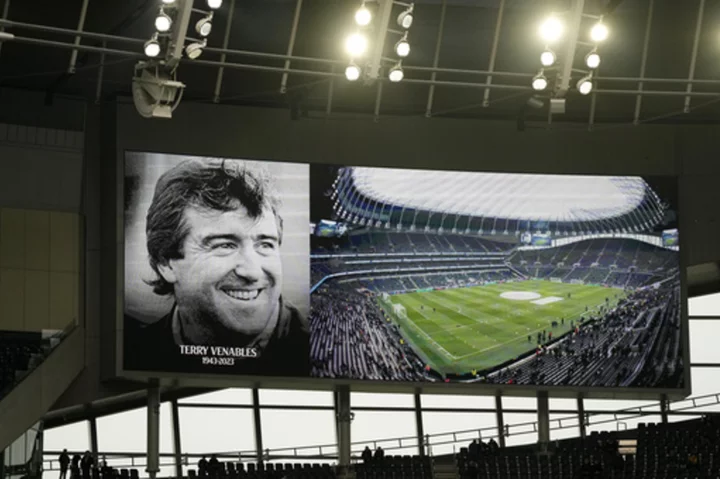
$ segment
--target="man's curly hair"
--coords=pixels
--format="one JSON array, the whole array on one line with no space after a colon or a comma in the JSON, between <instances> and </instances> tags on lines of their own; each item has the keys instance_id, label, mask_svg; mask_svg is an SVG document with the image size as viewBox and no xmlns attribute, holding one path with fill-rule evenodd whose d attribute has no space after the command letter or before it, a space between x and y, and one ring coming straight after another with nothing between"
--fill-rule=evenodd
<instances>
[{"instance_id":1,"label":"man's curly hair","mask_svg":"<svg viewBox=\"0 0 720 479\"><path fill-rule=\"evenodd\" d=\"M166 265L170 260L183 258L182 246L189 231L184 215L187 208L192 207L227 212L244 207L251 218L258 218L268 211L272 212L276 219L280 238L282 238L283 223L279 213L280 201L269 176L265 170L258 168L251 168L246 163L235 160L193 159L182 162L163 174L157 182L153 198L147 214L146 223L147 246L150 264L156 276L155 280L148 281L157 295L169 295L174 293L173 285L164 280L158 269L158 265Z\"/></svg>"}]
</instances>

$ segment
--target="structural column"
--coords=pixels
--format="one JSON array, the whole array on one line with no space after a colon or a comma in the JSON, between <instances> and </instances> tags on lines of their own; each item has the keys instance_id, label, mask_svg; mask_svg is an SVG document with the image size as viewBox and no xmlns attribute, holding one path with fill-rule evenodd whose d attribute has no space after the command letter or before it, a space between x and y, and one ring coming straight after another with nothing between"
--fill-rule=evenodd
<instances>
[{"instance_id":1,"label":"structural column","mask_svg":"<svg viewBox=\"0 0 720 479\"><path fill-rule=\"evenodd\" d=\"M538 431L538 444L541 451L546 451L550 440L549 415L549 399L547 391L538 391L537 396Z\"/></svg>"},{"instance_id":2,"label":"structural column","mask_svg":"<svg viewBox=\"0 0 720 479\"><path fill-rule=\"evenodd\" d=\"M425 444L425 439L422 412L421 396L418 388L414 394L416 423L417 433L418 448L420 456L426 456L426 447L429 446Z\"/></svg>"},{"instance_id":3,"label":"structural column","mask_svg":"<svg viewBox=\"0 0 720 479\"><path fill-rule=\"evenodd\" d=\"M341 385L336 388L335 395L336 427L337 432L338 454L338 463L342 470L347 470L351 464L351 423L352 417L350 399L350 390L348 385Z\"/></svg>"},{"instance_id":4,"label":"structural column","mask_svg":"<svg viewBox=\"0 0 720 479\"><path fill-rule=\"evenodd\" d=\"M582 393L579 393L577 399L578 423L579 431L581 439L586 439L586 424L584 406L584 399Z\"/></svg>"},{"instance_id":5,"label":"structural column","mask_svg":"<svg viewBox=\"0 0 720 479\"><path fill-rule=\"evenodd\" d=\"M499 444L503 449L506 445L504 420L503 414L502 397L500 393L497 393L495 397L496 407L496 419L499 435Z\"/></svg>"},{"instance_id":6,"label":"structural column","mask_svg":"<svg viewBox=\"0 0 720 479\"><path fill-rule=\"evenodd\" d=\"M259 395L259 391L256 386L252 391L255 436L256 454L257 463L263 463L263 448L262 427Z\"/></svg>"},{"instance_id":7,"label":"structural column","mask_svg":"<svg viewBox=\"0 0 720 479\"><path fill-rule=\"evenodd\" d=\"M668 414L669 402L667 397L668 396L663 394L660 401L661 420L663 424L667 424L668 422Z\"/></svg>"},{"instance_id":8,"label":"structural column","mask_svg":"<svg viewBox=\"0 0 720 479\"><path fill-rule=\"evenodd\" d=\"M99 449L98 444L98 440L97 421L94 414L88 419L88 428L90 449L93 457L97 462L98 460Z\"/></svg>"},{"instance_id":9,"label":"structural column","mask_svg":"<svg viewBox=\"0 0 720 479\"><path fill-rule=\"evenodd\" d=\"M160 394L159 381L156 379L151 379L147 391L147 466L146 471L151 479L155 479L160 470L159 465L159 430L160 408Z\"/></svg>"},{"instance_id":10,"label":"structural column","mask_svg":"<svg viewBox=\"0 0 720 479\"><path fill-rule=\"evenodd\" d=\"M173 399L171 403L172 411L173 440L174 452L174 459L176 471L176 477L179 478L183 477L181 440L179 410L177 399Z\"/></svg>"}]
</instances>

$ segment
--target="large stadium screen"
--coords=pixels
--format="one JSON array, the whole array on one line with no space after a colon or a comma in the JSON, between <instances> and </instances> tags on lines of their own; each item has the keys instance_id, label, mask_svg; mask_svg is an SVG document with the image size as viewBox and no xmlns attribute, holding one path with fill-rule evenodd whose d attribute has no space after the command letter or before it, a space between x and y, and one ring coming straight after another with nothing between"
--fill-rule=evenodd
<instances>
[{"instance_id":1,"label":"large stadium screen","mask_svg":"<svg viewBox=\"0 0 720 479\"><path fill-rule=\"evenodd\" d=\"M677 190L675 178L507 174L344 167L128 152L125 157L124 240L125 273L122 363L124 371L278 376L311 379L507 385L675 389L684 387L679 249L677 241Z\"/></svg>"}]
</instances>

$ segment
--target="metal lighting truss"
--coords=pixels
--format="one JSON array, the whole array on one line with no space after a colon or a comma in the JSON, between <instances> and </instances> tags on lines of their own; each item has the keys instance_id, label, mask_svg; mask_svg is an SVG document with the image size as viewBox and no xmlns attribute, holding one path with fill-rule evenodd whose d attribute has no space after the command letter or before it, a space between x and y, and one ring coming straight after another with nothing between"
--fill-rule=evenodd
<instances>
[{"instance_id":1,"label":"metal lighting truss","mask_svg":"<svg viewBox=\"0 0 720 479\"><path fill-rule=\"evenodd\" d=\"M342 72L346 64L345 59L336 59L300 56L293 54L303 0L297 0L286 54L232 49L227 48L232 25L229 21L224 37L223 48L204 48L205 58L181 63L210 69L218 73L214 92L209 92L217 103L221 98L224 71L228 68L249 71L275 72L281 75L280 90L286 92L288 75L310 76L329 79L326 113L332 113L333 82L344 77ZM687 78L650 78L645 76L650 34L652 26L655 0L648 0L647 23L638 77L611 77L595 76L593 81L606 87L593 89L591 109L588 121L590 129L594 123L595 105L598 96L607 95L635 96L634 124L639 124L642 110L642 98L650 96L683 97L685 111L690 112L692 98L720 98L720 93L694 91L693 85L720 85L720 80L694 78L706 0L700 0ZM78 29L71 29L14 21L8 18L10 0L6 0L0 21L0 46L6 41L70 50L68 71L74 71L77 52L99 53L103 62L110 57L143 59L142 46L147 40L85 31L84 27L88 0L84 0L78 15ZM441 68L439 63L448 0L442 0L439 28L432 65L427 67L402 64L406 72L425 73L429 78L404 78L403 82L429 86L425 116L432 117L435 87L474 88L484 90L483 106L489 105L491 90L503 91L532 92L531 87L502 83L505 78L523 78L529 85L534 73L530 64L527 72L496 71L495 66L505 4L505 0L498 0L499 8L489 63L486 70ZM16 28L31 32L51 33L68 37L65 41L51 40L28 34L17 35L12 32ZM437 80L438 72L450 79L453 75L477 75L478 81ZM646 88L651 84L685 85L685 90L654 90ZM387 78L378 78L375 111L376 118L380 115L381 89ZM242 62L241 58L251 58L276 64L250 64ZM104 71L100 63L98 78L98 96L104 79ZM108 41L122 46L114 49L105 46ZM623 85L623 88L609 88L608 84ZM229 10L232 16L235 1L231 1ZM284 65L276 66L277 61L284 61ZM573 0L579 5L584 0ZM215 59L206 59L213 54Z\"/></svg>"},{"instance_id":2,"label":"metal lighting truss","mask_svg":"<svg viewBox=\"0 0 720 479\"><path fill-rule=\"evenodd\" d=\"M446 232L519 234L523 232L553 232L557 235L578 235L620 233L633 233L649 230L663 219L665 207L650 186L640 177L605 177L478 173L426 171L349 167L341 170L333 188L334 211L339 218L357 225L399 229Z\"/></svg>"}]
</instances>

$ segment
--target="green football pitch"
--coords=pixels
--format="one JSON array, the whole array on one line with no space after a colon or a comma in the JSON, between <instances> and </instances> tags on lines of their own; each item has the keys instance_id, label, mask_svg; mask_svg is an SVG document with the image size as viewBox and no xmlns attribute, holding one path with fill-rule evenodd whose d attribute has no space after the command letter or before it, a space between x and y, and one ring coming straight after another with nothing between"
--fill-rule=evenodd
<instances>
[{"instance_id":1,"label":"green football pitch","mask_svg":"<svg viewBox=\"0 0 720 479\"><path fill-rule=\"evenodd\" d=\"M516 282L424 292L416 292L391 296L392 303L405 306L407 319L395 317L405 338L425 361L443 374L454 373L460 374L493 367L533 350L537 345L537 332L551 331L554 338L569 331L571 319L575 321L605 305L614 306L625 294L623 290L597 286L558 283L538 280ZM551 328L552 321L558 321L558 327Z\"/></svg>"}]
</instances>

